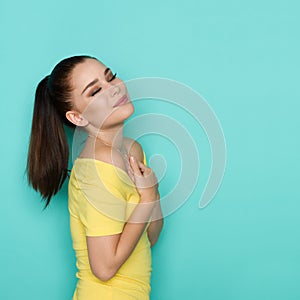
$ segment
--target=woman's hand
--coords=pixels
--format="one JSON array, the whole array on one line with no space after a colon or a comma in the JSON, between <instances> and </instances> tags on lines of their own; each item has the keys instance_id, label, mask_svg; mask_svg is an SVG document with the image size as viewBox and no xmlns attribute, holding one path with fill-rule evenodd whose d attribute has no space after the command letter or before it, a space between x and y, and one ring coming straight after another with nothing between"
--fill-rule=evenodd
<instances>
[{"instance_id":1,"label":"woman's hand","mask_svg":"<svg viewBox=\"0 0 300 300\"><path fill-rule=\"evenodd\" d=\"M156 176L152 169L146 166L141 162L137 160L134 156L129 156L129 160L130 168L129 167L128 173L130 177L135 184L138 191L141 197L141 201L146 202L155 202L157 198L158 189L158 185Z\"/></svg>"}]
</instances>

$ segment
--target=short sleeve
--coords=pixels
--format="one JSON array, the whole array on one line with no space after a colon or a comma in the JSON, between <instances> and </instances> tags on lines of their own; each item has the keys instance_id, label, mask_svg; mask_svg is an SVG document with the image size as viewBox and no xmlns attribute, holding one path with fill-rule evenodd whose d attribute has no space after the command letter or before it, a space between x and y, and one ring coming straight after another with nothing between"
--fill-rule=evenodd
<instances>
[{"instance_id":1,"label":"short sleeve","mask_svg":"<svg viewBox=\"0 0 300 300\"><path fill-rule=\"evenodd\" d=\"M85 230L85 236L103 236L117 234L123 231L124 223L125 222L117 220L110 216L102 212L97 208L92 205L88 200L85 200L80 209L80 218L84 226Z\"/></svg>"},{"instance_id":2,"label":"short sleeve","mask_svg":"<svg viewBox=\"0 0 300 300\"><path fill-rule=\"evenodd\" d=\"M80 189L80 198L78 202L78 215L84 227L86 237L87 236L103 236L117 234L122 231L125 224L126 208L126 200L123 198L121 193L117 194L114 189L114 184L110 182L109 183L102 181L100 177L95 172L96 165L92 163L85 166L85 172L79 172L75 175ZM84 174L84 176L80 175Z\"/></svg>"}]
</instances>

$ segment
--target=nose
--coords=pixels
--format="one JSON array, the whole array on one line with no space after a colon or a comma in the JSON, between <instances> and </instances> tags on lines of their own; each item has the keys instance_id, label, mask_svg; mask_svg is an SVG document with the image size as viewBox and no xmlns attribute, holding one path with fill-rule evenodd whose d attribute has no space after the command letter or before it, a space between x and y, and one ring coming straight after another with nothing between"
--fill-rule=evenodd
<instances>
[{"instance_id":1,"label":"nose","mask_svg":"<svg viewBox=\"0 0 300 300\"><path fill-rule=\"evenodd\" d=\"M109 90L112 97L120 93L121 90L119 85L111 83L109 83Z\"/></svg>"}]
</instances>

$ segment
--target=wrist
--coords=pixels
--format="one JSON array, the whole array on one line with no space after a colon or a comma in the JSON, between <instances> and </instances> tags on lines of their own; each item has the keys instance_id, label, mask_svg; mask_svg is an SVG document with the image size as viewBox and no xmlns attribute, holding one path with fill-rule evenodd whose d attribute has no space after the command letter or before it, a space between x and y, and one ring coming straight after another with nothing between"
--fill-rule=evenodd
<instances>
[{"instance_id":1,"label":"wrist","mask_svg":"<svg viewBox=\"0 0 300 300\"><path fill-rule=\"evenodd\" d=\"M140 200L141 198L140 202L148 203L151 202L156 203L157 198L157 194L155 193L148 193L146 194L140 194Z\"/></svg>"}]
</instances>

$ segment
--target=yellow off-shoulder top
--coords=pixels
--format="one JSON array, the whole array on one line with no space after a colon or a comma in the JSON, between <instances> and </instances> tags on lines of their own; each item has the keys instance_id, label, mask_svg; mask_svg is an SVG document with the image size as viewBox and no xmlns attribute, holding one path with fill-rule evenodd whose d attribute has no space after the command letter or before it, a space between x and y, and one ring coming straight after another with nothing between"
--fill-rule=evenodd
<instances>
[{"instance_id":1,"label":"yellow off-shoulder top","mask_svg":"<svg viewBox=\"0 0 300 300\"><path fill-rule=\"evenodd\" d=\"M140 201L140 197L132 181L128 175L124 170L106 162L90 158L77 158L74 162L70 175L68 190L68 207L70 215L70 228L73 248L76 255L76 266L78 270L75 275L78 279L72 300L94 300L105 299L124 300L135 299L144 300L149 299L150 289L150 281L152 269L151 262L151 245L146 231L150 223L149 221L135 248L129 257L116 273L114 277L107 281L102 281L93 274L90 267L88 256L86 240L86 236L100 236L111 235L121 233L126 222L135 207L135 204ZM146 164L146 158L144 152L144 164Z\"/></svg>"}]
</instances>

